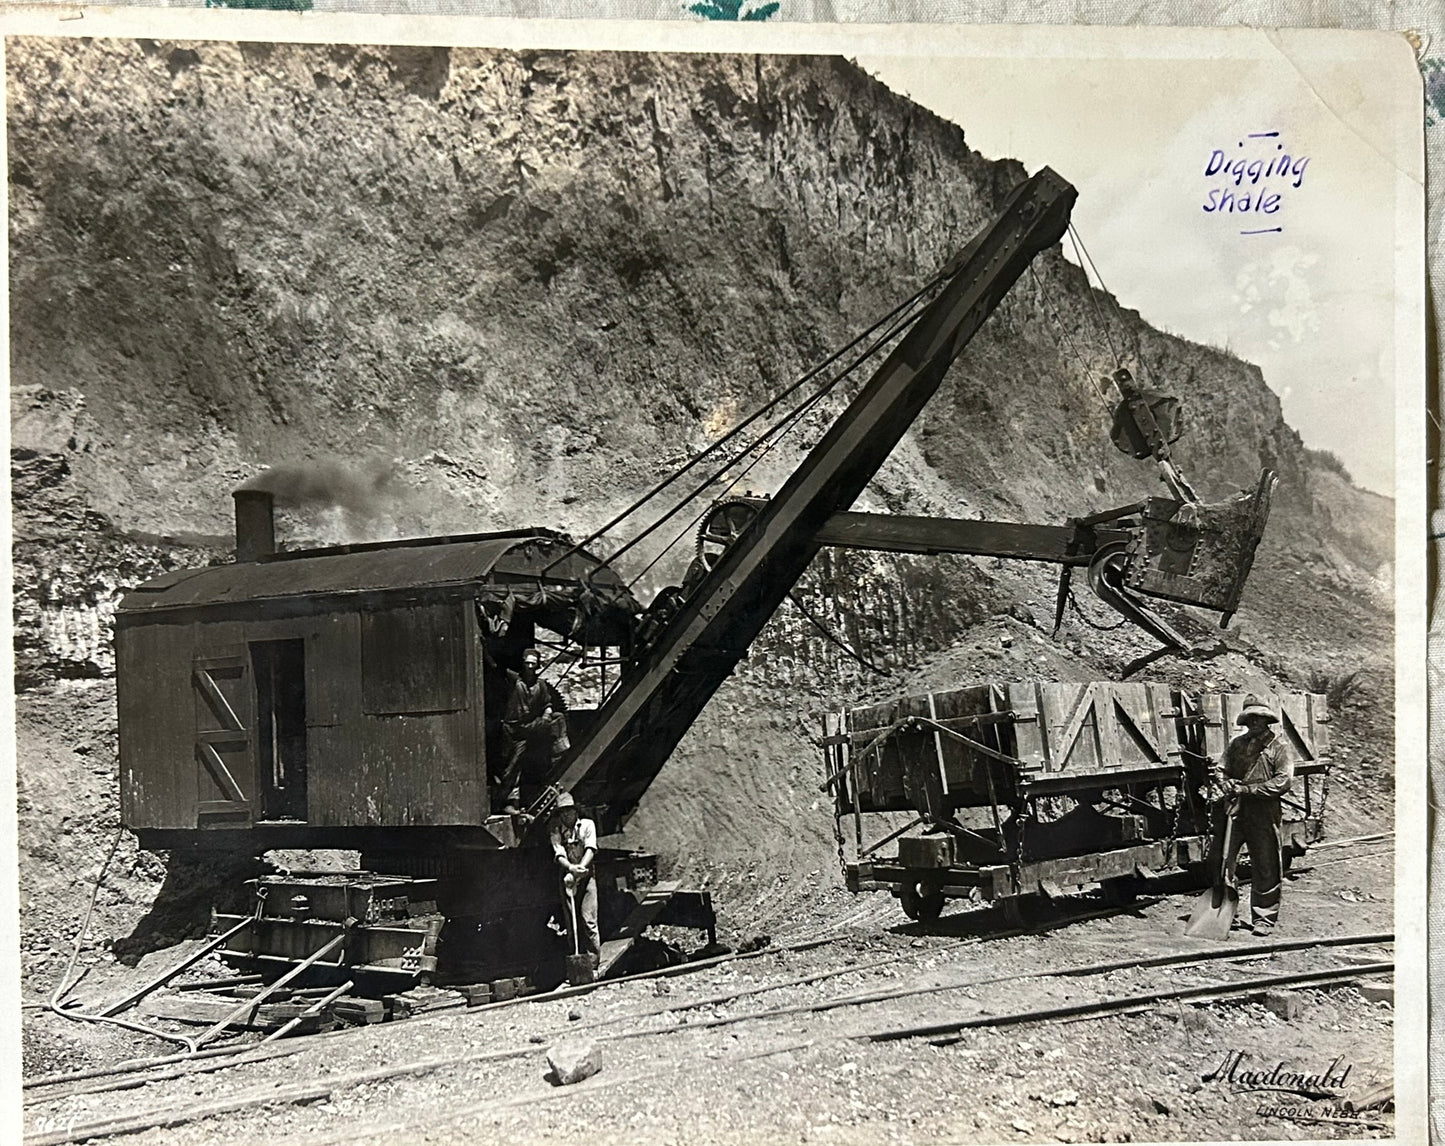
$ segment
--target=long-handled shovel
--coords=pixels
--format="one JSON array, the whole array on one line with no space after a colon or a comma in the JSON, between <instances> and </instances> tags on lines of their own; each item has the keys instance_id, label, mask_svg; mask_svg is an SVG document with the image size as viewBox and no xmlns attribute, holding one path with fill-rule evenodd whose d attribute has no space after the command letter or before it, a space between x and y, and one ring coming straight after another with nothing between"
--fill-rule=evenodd
<instances>
[{"instance_id":1,"label":"long-handled shovel","mask_svg":"<svg viewBox=\"0 0 1445 1146\"><path fill-rule=\"evenodd\" d=\"M569 875L564 883L569 912L570 928L573 940L574 952L565 958L567 981L574 986L593 982L595 977L590 955L581 955L580 947L579 921L575 893L575 878Z\"/></svg>"},{"instance_id":2,"label":"long-handled shovel","mask_svg":"<svg viewBox=\"0 0 1445 1146\"><path fill-rule=\"evenodd\" d=\"M1239 899L1238 889L1233 884L1233 865L1230 861L1232 838L1235 826L1236 806L1232 801L1226 812L1226 825L1220 869L1214 886L1198 895L1184 933L1189 936L1218 940L1227 939L1237 912Z\"/></svg>"}]
</instances>

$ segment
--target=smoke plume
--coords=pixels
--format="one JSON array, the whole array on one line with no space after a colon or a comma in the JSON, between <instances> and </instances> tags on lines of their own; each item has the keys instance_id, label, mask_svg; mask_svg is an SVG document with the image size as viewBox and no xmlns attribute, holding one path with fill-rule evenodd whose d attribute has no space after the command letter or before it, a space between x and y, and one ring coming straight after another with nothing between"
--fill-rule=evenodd
<instances>
[{"instance_id":1,"label":"smoke plume","mask_svg":"<svg viewBox=\"0 0 1445 1146\"><path fill-rule=\"evenodd\" d=\"M265 491L274 495L278 506L314 510L337 509L362 517L373 517L390 511L408 492L393 463L381 458L372 462L357 466L332 460L286 463L269 468L242 484L239 489Z\"/></svg>"}]
</instances>

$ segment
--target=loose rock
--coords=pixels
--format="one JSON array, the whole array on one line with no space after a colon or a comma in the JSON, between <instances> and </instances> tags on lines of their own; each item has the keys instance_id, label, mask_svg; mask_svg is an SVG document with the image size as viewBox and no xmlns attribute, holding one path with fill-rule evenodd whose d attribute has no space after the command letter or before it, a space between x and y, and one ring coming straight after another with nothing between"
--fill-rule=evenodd
<instances>
[{"instance_id":1,"label":"loose rock","mask_svg":"<svg viewBox=\"0 0 1445 1146\"><path fill-rule=\"evenodd\" d=\"M567 1039L556 1044L547 1051L547 1060L558 1085L570 1085L581 1081L597 1073L601 1068L596 1059L596 1048L591 1042L575 1039Z\"/></svg>"}]
</instances>

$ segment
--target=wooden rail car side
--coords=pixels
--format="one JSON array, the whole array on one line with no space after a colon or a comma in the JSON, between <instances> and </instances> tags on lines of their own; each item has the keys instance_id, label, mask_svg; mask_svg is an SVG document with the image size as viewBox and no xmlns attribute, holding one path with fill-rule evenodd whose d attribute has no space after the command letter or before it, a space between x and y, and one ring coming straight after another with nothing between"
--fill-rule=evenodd
<instances>
[{"instance_id":1,"label":"wooden rail car side","mask_svg":"<svg viewBox=\"0 0 1445 1146\"><path fill-rule=\"evenodd\" d=\"M1181 869L1201 873L1211 836L1206 789L1211 761L1220 759L1244 694L1195 694L1156 683L980 684L832 714L825 719L824 751L840 846L851 826L855 860L845 864L846 885L854 892L889 889L912 918L935 917L949 897L1002 901L1011 911L1025 895L1054 895L1097 883L1111 896L1127 897L1152 876ZM1265 698L1280 718L1280 742L1290 755L1296 778L1283 831L1286 860L1300 855L1321 834L1328 773L1328 715L1323 696L1292 693ZM878 854L897 839L893 856Z\"/></svg>"}]
</instances>

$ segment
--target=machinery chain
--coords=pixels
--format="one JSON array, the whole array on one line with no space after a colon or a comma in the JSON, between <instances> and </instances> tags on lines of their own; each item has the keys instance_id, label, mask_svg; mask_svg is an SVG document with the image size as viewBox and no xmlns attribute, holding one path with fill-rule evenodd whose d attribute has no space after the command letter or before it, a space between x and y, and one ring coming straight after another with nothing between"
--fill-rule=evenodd
<instances>
[{"instance_id":1,"label":"machinery chain","mask_svg":"<svg viewBox=\"0 0 1445 1146\"><path fill-rule=\"evenodd\" d=\"M834 805L834 832L840 873L845 887L847 886L847 869L842 821L843 794L846 790L848 768L839 773L833 793ZM831 768L831 761L825 756L826 766ZM840 744L839 758L843 756L843 749ZM847 747L851 748L851 740Z\"/></svg>"},{"instance_id":2,"label":"machinery chain","mask_svg":"<svg viewBox=\"0 0 1445 1146\"><path fill-rule=\"evenodd\" d=\"M1183 806L1185 802L1185 791L1182 785L1176 788L1176 794L1166 842L1166 856L1170 862L1177 862L1178 848L1178 826ZM1164 799L1162 786L1160 792L1161 800Z\"/></svg>"},{"instance_id":3,"label":"machinery chain","mask_svg":"<svg viewBox=\"0 0 1445 1146\"><path fill-rule=\"evenodd\" d=\"M841 826L841 816L835 800L834 832L840 873L845 887L847 886L848 871L846 862L843 832Z\"/></svg>"},{"instance_id":4,"label":"machinery chain","mask_svg":"<svg viewBox=\"0 0 1445 1146\"><path fill-rule=\"evenodd\" d=\"M1330 787L1330 776L1327 770L1321 778L1320 799L1317 817L1319 825L1315 838L1315 842L1323 838L1327 823L1326 816L1326 811ZM1302 779L1307 786L1309 779L1307 776Z\"/></svg>"},{"instance_id":5,"label":"machinery chain","mask_svg":"<svg viewBox=\"0 0 1445 1146\"><path fill-rule=\"evenodd\" d=\"M1015 887L1022 894L1022 867L1027 862L1026 843L1027 828L1031 818L1031 814L1036 810L1031 800L1015 814L1018 824L1017 844L1014 859L1010 866L1012 871Z\"/></svg>"}]
</instances>

